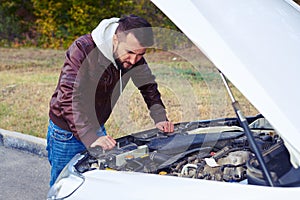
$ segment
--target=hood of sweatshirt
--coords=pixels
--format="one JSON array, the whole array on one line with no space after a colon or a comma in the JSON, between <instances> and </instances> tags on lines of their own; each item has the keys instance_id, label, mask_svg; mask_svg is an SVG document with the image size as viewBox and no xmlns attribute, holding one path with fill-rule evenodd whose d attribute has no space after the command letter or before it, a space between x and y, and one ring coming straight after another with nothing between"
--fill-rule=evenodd
<instances>
[{"instance_id":1,"label":"hood of sweatshirt","mask_svg":"<svg viewBox=\"0 0 300 200\"><path fill-rule=\"evenodd\" d=\"M92 31L91 35L95 43L98 48L103 54L104 56L112 62L117 69L118 69L117 65L113 56L113 36L118 26L118 24L119 18L111 18L109 19L105 19L100 22L96 28Z\"/></svg>"}]
</instances>

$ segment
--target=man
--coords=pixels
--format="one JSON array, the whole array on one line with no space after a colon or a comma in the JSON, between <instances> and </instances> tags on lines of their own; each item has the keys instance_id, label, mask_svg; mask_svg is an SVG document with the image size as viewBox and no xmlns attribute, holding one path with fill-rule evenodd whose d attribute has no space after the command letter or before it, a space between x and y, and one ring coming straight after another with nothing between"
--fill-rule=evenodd
<instances>
[{"instance_id":1,"label":"man","mask_svg":"<svg viewBox=\"0 0 300 200\"><path fill-rule=\"evenodd\" d=\"M66 53L65 63L62 68L57 87L50 101L49 122L47 138L47 142L48 158L51 165L51 175L50 186L52 186L60 172L75 154L84 150L90 147L100 146L105 150L115 148L116 142L111 136L107 135L104 126L112 111L112 109L130 78L140 91L150 111L150 115L154 121L157 128L165 132L173 132L175 126L167 119L164 105L162 103L155 79L143 56L149 46L153 45L153 34L151 26L145 19L133 15L120 18L104 19L91 33L80 37L71 45Z\"/></svg>"}]
</instances>

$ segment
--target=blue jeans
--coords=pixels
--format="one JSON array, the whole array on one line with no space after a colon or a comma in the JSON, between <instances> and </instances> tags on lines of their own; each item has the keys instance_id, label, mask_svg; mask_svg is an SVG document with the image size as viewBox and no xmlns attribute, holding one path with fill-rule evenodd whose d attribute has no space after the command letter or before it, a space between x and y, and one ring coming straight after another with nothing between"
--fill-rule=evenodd
<instances>
[{"instance_id":1,"label":"blue jeans","mask_svg":"<svg viewBox=\"0 0 300 200\"><path fill-rule=\"evenodd\" d=\"M73 135L73 133L63 129L54 124L50 119L49 121L47 137L47 146L46 148L48 152L48 159L50 163L51 167L50 188L54 184L61 171L76 154L81 152L86 149L85 145ZM102 136L107 135L104 125L101 125L97 133L98 137Z\"/></svg>"},{"instance_id":2,"label":"blue jeans","mask_svg":"<svg viewBox=\"0 0 300 200\"><path fill-rule=\"evenodd\" d=\"M62 170L67 164L76 154L81 152L85 150L86 148L84 144L80 141L76 139L72 132L67 131L62 129L56 125L50 120L49 119L49 123L47 137L47 143L48 159L50 163L51 167L50 187L52 186Z\"/></svg>"}]
</instances>

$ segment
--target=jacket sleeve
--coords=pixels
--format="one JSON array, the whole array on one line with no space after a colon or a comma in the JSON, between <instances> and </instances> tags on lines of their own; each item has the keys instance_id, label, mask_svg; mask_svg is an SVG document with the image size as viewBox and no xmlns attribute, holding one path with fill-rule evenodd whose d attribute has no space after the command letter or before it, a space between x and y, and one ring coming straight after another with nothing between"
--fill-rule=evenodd
<instances>
[{"instance_id":1,"label":"jacket sleeve","mask_svg":"<svg viewBox=\"0 0 300 200\"><path fill-rule=\"evenodd\" d=\"M85 65L88 65L87 54L86 48L82 42L76 41L71 46L68 50L66 54L66 58L60 77L58 88L57 101L60 108L61 114L71 130L77 138L81 140L86 146L90 146L98 137L96 134L96 132L99 127L99 123L97 123L95 112L92 108L94 98L88 98L94 96L88 92L92 90L92 86L88 88L89 83L85 80L89 80L87 71Z\"/></svg>"},{"instance_id":2,"label":"jacket sleeve","mask_svg":"<svg viewBox=\"0 0 300 200\"><path fill-rule=\"evenodd\" d=\"M150 117L154 120L155 124L159 122L168 120L166 114L165 107L161 99L161 97L160 93L158 89L158 86L155 80L155 78L146 62L142 59L143 63L141 64L140 64L132 69L132 77L131 75L132 80L135 85L139 89L150 112Z\"/></svg>"}]
</instances>

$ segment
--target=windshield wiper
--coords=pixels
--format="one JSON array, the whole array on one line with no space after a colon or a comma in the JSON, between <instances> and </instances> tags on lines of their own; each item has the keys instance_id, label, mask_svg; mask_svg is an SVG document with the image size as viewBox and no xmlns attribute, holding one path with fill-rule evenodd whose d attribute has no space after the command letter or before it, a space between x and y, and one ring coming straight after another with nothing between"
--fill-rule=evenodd
<instances>
[{"instance_id":1,"label":"windshield wiper","mask_svg":"<svg viewBox=\"0 0 300 200\"><path fill-rule=\"evenodd\" d=\"M236 114L240 124L244 130L246 136L252 149L253 150L256 157L262 170L264 176L269 186L274 187L274 184L270 173L268 169L261 153L256 143L251 131L249 127L249 125L246 119L241 111L239 103L235 99L231 90L229 87L228 83L225 78L225 77L221 71L219 71L221 77L227 90L229 95L232 102L232 105Z\"/></svg>"}]
</instances>

